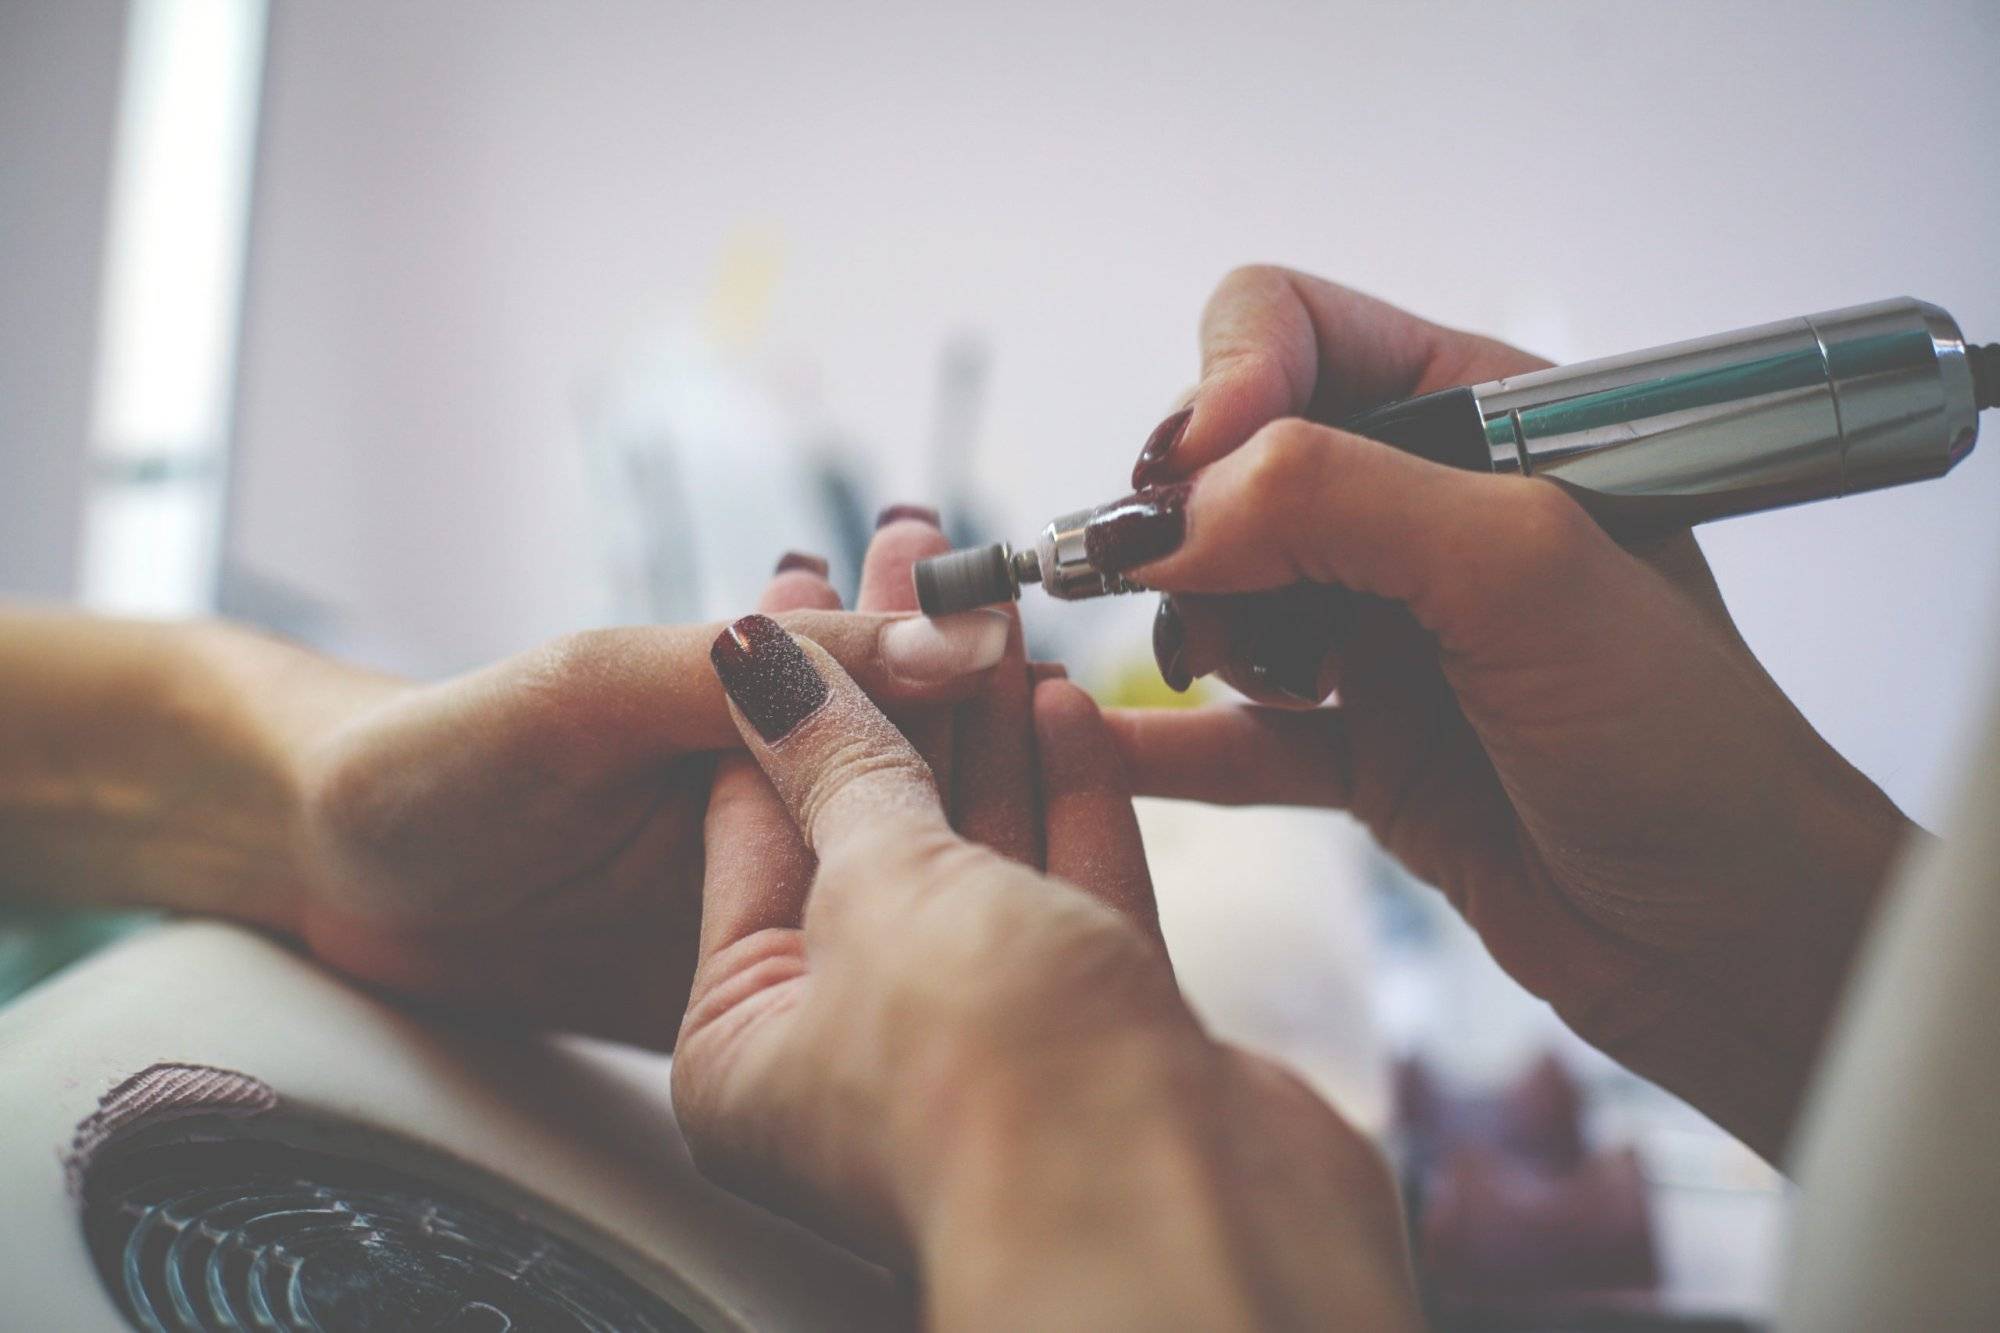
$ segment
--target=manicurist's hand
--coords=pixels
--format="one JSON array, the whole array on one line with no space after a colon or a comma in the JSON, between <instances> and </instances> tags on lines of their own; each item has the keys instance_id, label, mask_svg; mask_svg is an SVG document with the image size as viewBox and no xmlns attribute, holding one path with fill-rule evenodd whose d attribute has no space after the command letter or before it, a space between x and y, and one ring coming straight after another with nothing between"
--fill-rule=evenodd
<instances>
[{"instance_id":1,"label":"manicurist's hand","mask_svg":"<svg viewBox=\"0 0 2000 1333\"><path fill-rule=\"evenodd\" d=\"M1322 804L1350 808L1411 871L1447 892L1507 969L1602 1049L1675 1089L1767 1154L1780 1149L1873 896L1909 826L1884 796L1815 734L1742 644L1690 535L1621 548L1556 487L1536 480L1455 472L1323 424L1385 400L1535 369L1544 363L1504 345L1437 326L1343 288L1280 269L1248 269L1223 282L1202 321L1203 373L1186 416L1172 418L1140 464L1147 488L1093 527L1093 550L1168 596L1156 627L1156 649L1171 684L1216 670L1257 699L1298 709L1336 691L1339 706L1301 711L1253 706L1121 715L1114 722L1141 791L1209 800Z\"/></svg>"},{"instance_id":2,"label":"manicurist's hand","mask_svg":"<svg viewBox=\"0 0 2000 1333\"><path fill-rule=\"evenodd\" d=\"M1180 997L1155 927L1143 855L1117 757L1094 705L1066 681L1043 681L1031 699L1047 874L954 833L928 765L824 647L754 615L716 639L714 659L754 763L719 776L708 813L701 960L672 1075L677 1116L702 1169L742 1192L915 1271L928 1325L939 1328L1409 1328L1415 1321L1394 1190L1374 1151L1292 1076L1205 1036Z\"/></svg>"},{"instance_id":3,"label":"manicurist's hand","mask_svg":"<svg viewBox=\"0 0 2000 1333\"><path fill-rule=\"evenodd\" d=\"M670 1045L694 965L702 867L701 822L717 751L740 744L707 657L717 625L588 631L455 680L422 686L369 674L233 626L123 623L27 609L0 613L0 893L78 904L135 904L226 915L302 939L317 956L366 983L452 1008ZM943 547L933 525L899 519L879 532L864 573L864 614L842 614L810 558L777 575L766 605L821 641L870 689L920 724L978 693L1018 636L999 612L935 623L901 614L912 559Z\"/></svg>"}]
</instances>

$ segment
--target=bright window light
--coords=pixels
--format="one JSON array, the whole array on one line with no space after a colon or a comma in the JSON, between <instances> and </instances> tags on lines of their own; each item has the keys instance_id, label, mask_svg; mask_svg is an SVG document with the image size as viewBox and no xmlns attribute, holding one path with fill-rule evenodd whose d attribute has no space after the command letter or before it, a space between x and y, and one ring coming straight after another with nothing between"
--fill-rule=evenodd
<instances>
[{"instance_id":1,"label":"bright window light","mask_svg":"<svg viewBox=\"0 0 2000 1333\"><path fill-rule=\"evenodd\" d=\"M266 14L265 0L132 0L110 200L92 436L92 491L85 514L82 587L85 602L104 611L164 615L194 614L213 607L227 479L226 459Z\"/></svg>"}]
</instances>

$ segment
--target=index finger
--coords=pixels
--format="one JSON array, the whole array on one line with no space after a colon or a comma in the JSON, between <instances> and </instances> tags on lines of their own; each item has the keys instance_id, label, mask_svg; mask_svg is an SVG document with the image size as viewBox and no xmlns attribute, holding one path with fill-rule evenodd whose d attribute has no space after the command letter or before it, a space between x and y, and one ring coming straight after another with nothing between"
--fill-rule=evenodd
<instances>
[{"instance_id":1,"label":"index finger","mask_svg":"<svg viewBox=\"0 0 2000 1333\"><path fill-rule=\"evenodd\" d=\"M738 740L720 688L705 659L721 625L590 629L442 685L426 688L400 706L411 723L395 732L409 748L438 753L440 728L461 736L467 721L477 719L477 746L461 747L456 782L476 784L522 768L571 763L595 773L653 773L664 758L695 751L735 748ZM874 695L893 705L943 705L973 695L1006 651L1009 630L1005 617L986 612L934 619L917 614L872 614L806 608L781 613L792 630L826 646Z\"/></svg>"},{"instance_id":2,"label":"index finger","mask_svg":"<svg viewBox=\"0 0 2000 1333\"><path fill-rule=\"evenodd\" d=\"M1540 367L1547 363L1499 342L1441 326L1362 292L1281 267L1259 265L1239 269L1226 276L1207 302L1200 325L1202 376L1192 399L1192 416L1165 469L1147 477L1147 482L1187 475L1236 449L1266 423L1292 415L1334 424L1367 407L1440 388Z\"/></svg>"}]
</instances>

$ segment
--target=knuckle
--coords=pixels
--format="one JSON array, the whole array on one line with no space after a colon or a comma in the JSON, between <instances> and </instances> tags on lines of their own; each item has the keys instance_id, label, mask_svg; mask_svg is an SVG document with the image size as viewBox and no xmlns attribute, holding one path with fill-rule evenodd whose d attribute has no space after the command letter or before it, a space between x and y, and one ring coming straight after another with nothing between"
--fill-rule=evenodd
<instances>
[{"instance_id":1,"label":"knuckle","mask_svg":"<svg viewBox=\"0 0 2000 1333\"><path fill-rule=\"evenodd\" d=\"M1238 327L1248 314L1254 321L1272 311L1285 309L1296 301L1297 295L1292 282L1294 275L1280 266L1259 263L1236 267L1228 272L1214 288L1205 305L1202 317L1203 334L1211 355L1226 348L1213 345L1219 337L1225 345L1237 339L1223 335L1242 332Z\"/></svg>"},{"instance_id":2,"label":"knuckle","mask_svg":"<svg viewBox=\"0 0 2000 1333\"><path fill-rule=\"evenodd\" d=\"M511 714L523 729L521 753L555 777L595 766L600 756L601 725L623 723L623 712L642 692L634 691L633 669L644 631L619 628L597 628L566 634L501 667L506 687L523 706Z\"/></svg>"},{"instance_id":3,"label":"knuckle","mask_svg":"<svg viewBox=\"0 0 2000 1333\"><path fill-rule=\"evenodd\" d=\"M978 872L976 863L984 853L941 826L912 827L885 820L843 841L822 859L805 910L804 924L808 938L843 939L859 945L858 953L888 980L931 966L938 944L929 938L935 928L921 909L938 887L957 883ZM895 922L897 948L886 948L879 937L885 918Z\"/></svg>"},{"instance_id":4,"label":"knuckle","mask_svg":"<svg viewBox=\"0 0 2000 1333\"><path fill-rule=\"evenodd\" d=\"M1542 599L1565 585L1593 559L1593 544L1606 540L1586 512L1555 485L1532 479L1472 478L1486 489L1476 522L1465 524L1452 535L1449 564L1463 576L1442 581L1432 598L1434 619L1472 629L1515 623L1524 598Z\"/></svg>"},{"instance_id":5,"label":"knuckle","mask_svg":"<svg viewBox=\"0 0 2000 1333\"><path fill-rule=\"evenodd\" d=\"M564 690L587 686L604 678L614 663L622 659L631 639L631 630L616 628L595 628L569 633L551 641L533 652L528 663L528 679L544 688Z\"/></svg>"},{"instance_id":6,"label":"knuckle","mask_svg":"<svg viewBox=\"0 0 2000 1333\"><path fill-rule=\"evenodd\" d=\"M1135 931L1107 910L1078 894L1048 892L1046 885L1020 885L982 898L972 911L956 911L948 929L937 932L940 958L949 964L930 972L945 987L960 1030L972 1039L974 1052L1016 1051L1070 1038L1096 1027L1120 1027L1119 1018L1162 997L1154 993L1160 962ZM954 907L948 898L937 902L940 913Z\"/></svg>"},{"instance_id":7,"label":"knuckle","mask_svg":"<svg viewBox=\"0 0 2000 1333\"><path fill-rule=\"evenodd\" d=\"M1291 273L1280 265L1258 262L1238 266L1227 272L1218 285L1217 292L1240 293L1255 293L1289 288Z\"/></svg>"},{"instance_id":8,"label":"knuckle","mask_svg":"<svg viewBox=\"0 0 2000 1333\"><path fill-rule=\"evenodd\" d=\"M817 773L798 800L798 823L807 832L809 841L815 841L829 810L856 795L862 787L893 786L935 791L934 777L925 761L909 747L882 748L874 736L864 734L841 737L830 744Z\"/></svg>"},{"instance_id":9,"label":"knuckle","mask_svg":"<svg viewBox=\"0 0 2000 1333\"><path fill-rule=\"evenodd\" d=\"M943 883L966 873L978 850L942 828L915 832L887 823L875 825L848 840L821 862L820 881L842 885L860 883L897 882L921 888Z\"/></svg>"},{"instance_id":10,"label":"knuckle","mask_svg":"<svg viewBox=\"0 0 2000 1333\"><path fill-rule=\"evenodd\" d=\"M1260 446L1253 462L1249 488L1258 513L1281 515L1312 506L1316 497L1323 494L1334 460L1329 431L1300 418L1285 418L1264 427L1260 434Z\"/></svg>"},{"instance_id":11,"label":"knuckle","mask_svg":"<svg viewBox=\"0 0 2000 1333\"><path fill-rule=\"evenodd\" d=\"M1514 569L1525 579L1538 580L1572 565L1601 533L1582 508L1557 486L1543 482L1529 481L1520 486L1512 518L1510 544Z\"/></svg>"}]
</instances>

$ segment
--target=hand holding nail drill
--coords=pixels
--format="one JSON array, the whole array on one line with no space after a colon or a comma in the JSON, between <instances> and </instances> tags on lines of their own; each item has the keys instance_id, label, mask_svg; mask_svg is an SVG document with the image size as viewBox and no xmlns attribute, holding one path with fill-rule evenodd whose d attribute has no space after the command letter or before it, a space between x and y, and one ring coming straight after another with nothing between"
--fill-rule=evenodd
<instances>
[{"instance_id":1,"label":"hand holding nail drill","mask_svg":"<svg viewBox=\"0 0 2000 1333\"><path fill-rule=\"evenodd\" d=\"M702 966L682 1036L675 1093L699 1160L741 1188L917 1268L933 1323L971 1322L1029 1291L1128 1324L1156 1300L1217 1325L1401 1327L1413 1322L1392 1197L1375 1158L1336 1116L1271 1068L1206 1039L1173 994L1123 801L1130 791L1204 801L1340 805L1463 911L1504 966L1607 1052L1679 1092L1770 1157L1782 1151L1855 943L1909 822L1810 728L1744 647L1693 540L1683 531L1621 546L1553 485L1452 470L1321 423L1368 403L1537 368L1530 356L1289 271L1251 268L1226 279L1203 317L1204 374L1191 400L1147 441L1130 498L1101 510L1081 531L1093 567L1164 591L1155 650L1171 684L1218 671L1255 701L1186 711L1096 711L1067 685L1044 683L1032 698L1041 756L1043 879L952 834L909 751L820 652L757 620L739 622L714 648L754 762L718 778L710 846L752 847L744 828L793 826L802 842L790 863L708 870Z\"/></svg>"},{"instance_id":2,"label":"hand holding nail drill","mask_svg":"<svg viewBox=\"0 0 2000 1333\"><path fill-rule=\"evenodd\" d=\"M1768 1156L1781 1151L1858 936L1910 823L1808 725L1744 645L1692 535L1677 530L1619 544L1564 489L1542 480L1449 468L1330 425L1376 403L1533 372L1548 363L1486 338L1447 329L1347 289L1283 269L1251 268L1230 275L1211 298L1201 323L1202 377L1188 404L1149 439L1133 475L1140 491L1103 511L1083 532L1097 563L1163 592L1153 643L1170 685L1215 672L1255 702L1178 711L1116 713L1110 719L1139 792L1219 802L1322 805L1349 809L1413 874L1446 892L1504 967L1600 1049L1684 1096Z\"/></svg>"}]
</instances>

